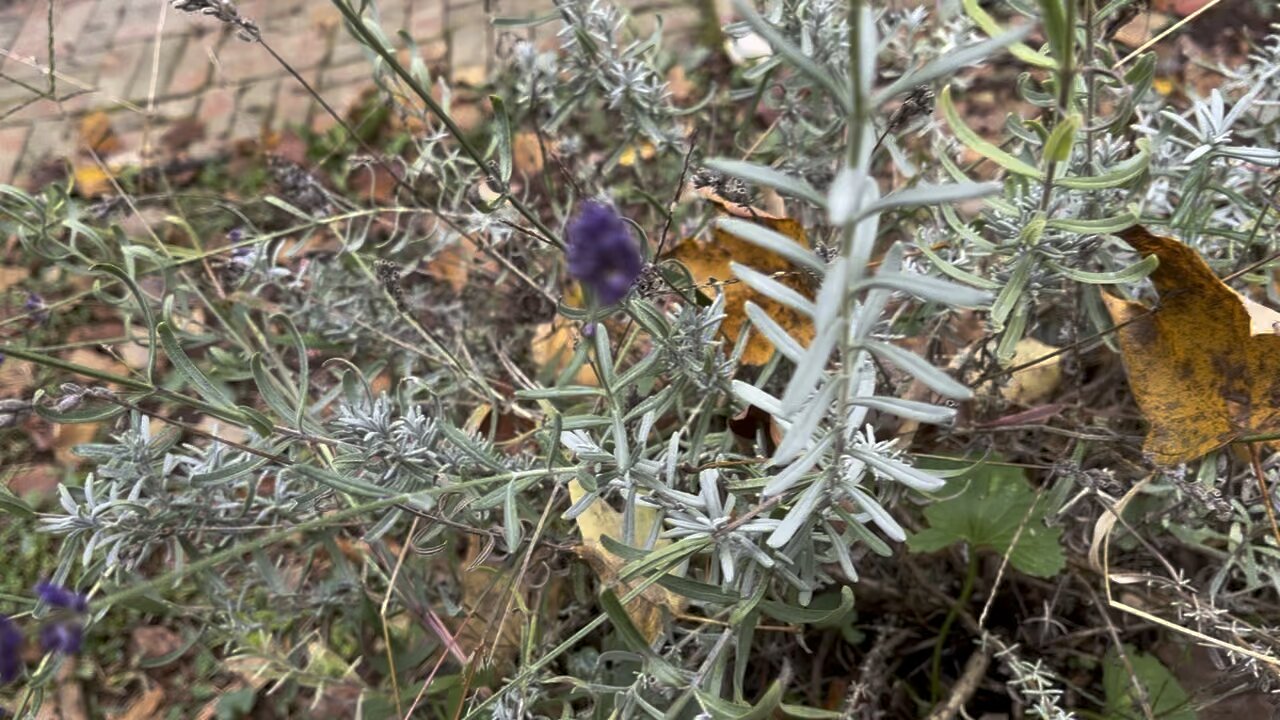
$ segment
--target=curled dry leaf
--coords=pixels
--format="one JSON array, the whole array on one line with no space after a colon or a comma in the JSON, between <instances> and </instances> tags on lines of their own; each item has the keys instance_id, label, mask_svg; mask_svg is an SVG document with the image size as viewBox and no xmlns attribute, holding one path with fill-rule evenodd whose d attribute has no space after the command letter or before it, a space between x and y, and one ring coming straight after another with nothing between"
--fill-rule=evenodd
<instances>
[{"instance_id":1,"label":"curled dry leaf","mask_svg":"<svg viewBox=\"0 0 1280 720\"><path fill-rule=\"evenodd\" d=\"M468 544L464 561L469 570L461 574L462 604L468 619L457 630L456 640L464 653L473 658L486 657L501 668L509 668L516 657L521 644L522 628L524 624L523 608L528 607L526 602L508 602L513 591L523 594L524 590L514 585L512 573L498 563L477 562L482 552L482 542L472 539Z\"/></svg>"},{"instance_id":2,"label":"curled dry leaf","mask_svg":"<svg viewBox=\"0 0 1280 720\"><path fill-rule=\"evenodd\" d=\"M1174 239L1155 235L1138 226L1120 234L1123 239L1145 256L1156 255L1161 262L1151 277L1161 302L1154 308L1103 293L1102 297L1114 323L1121 326L1117 332L1129 380L1139 406L1151 426L1143 449L1161 466L1187 462L1243 437L1280 433L1280 313L1249 300L1222 282L1195 250Z\"/></svg>"},{"instance_id":3,"label":"curled dry leaf","mask_svg":"<svg viewBox=\"0 0 1280 720\"><path fill-rule=\"evenodd\" d=\"M808 297L812 295L803 272L784 258L739 238L714 226L711 242L701 242L692 238L683 241L668 255L684 264L700 288L712 293L711 286L719 285L725 296L725 318L720 328L731 347L747 329L746 302L751 301L767 313L795 339L805 346L813 340L814 332L811 319L799 312L761 295L745 284L736 280L730 268L730 262L738 262L763 273L773 275L782 283ZM775 217L762 212L755 215L756 221L790 238L803 247L808 247L804 228L795 219ZM773 346L762 334L755 332L749 339L741 362L745 365L763 365L772 356Z\"/></svg>"}]
</instances>

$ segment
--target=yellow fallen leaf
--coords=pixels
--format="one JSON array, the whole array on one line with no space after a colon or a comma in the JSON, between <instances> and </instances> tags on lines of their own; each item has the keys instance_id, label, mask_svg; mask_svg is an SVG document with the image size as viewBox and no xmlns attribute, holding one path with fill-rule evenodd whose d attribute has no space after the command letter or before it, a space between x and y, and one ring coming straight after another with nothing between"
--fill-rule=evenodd
<instances>
[{"instance_id":1,"label":"yellow fallen leaf","mask_svg":"<svg viewBox=\"0 0 1280 720\"><path fill-rule=\"evenodd\" d=\"M77 164L74 169L75 188L81 196L87 198L105 195L113 192L112 175L95 163Z\"/></svg>"},{"instance_id":2,"label":"yellow fallen leaf","mask_svg":"<svg viewBox=\"0 0 1280 720\"><path fill-rule=\"evenodd\" d=\"M122 146L118 137L112 128L109 116L106 112L99 110L84 116L79 123L79 135L81 143L87 148L100 155L106 155L119 150Z\"/></svg>"},{"instance_id":3,"label":"yellow fallen leaf","mask_svg":"<svg viewBox=\"0 0 1280 720\"><path fill-rule=\"evenodd\" d=\"M1002 397L1010 402L1025 405L1033 405L1049 397L1060 383L1062 375L1061 356L1057 355L1036 364L1013 373L1008 383L1000 390ZM1010 366L1017 367L1033 361L1060 349L1032 338L1025 337L1017 343L1014 354L1010 362Z\"/></svg>"},{"instance_id":4,"label":"yellow fallen leaf","mask_svg":"<svg viewBox=\"0 0 1280 720\"><path fill-rule=\"evenodd\" d=\"M569 365L573 358L578 335L573 323L558 316L551 321L538 324L535 328L530 348L530 357L540 369L551 368L557 376ZM590 364L584 363L575 374L574 383L581 385L598 385L598 379ZM563 301L567 307L580 308L586 304L580 286L575 285L565 292Z\"/></svg>"},{"instance_id":5,"label":"yellow fallen leaf","mask_svg":"<svg viewBox=\"0 0 1280 720\"><path fill-rule=\"evenodd\" d=\"M671 251L670 256L684 264L700 288L720 284L725 296L725 317L720 330L732 346L749 325L745 310L746 301L750 301L759 306L801 344L807 346L814 336L812 322L809 317L762 295L735 279L730 267L731 260L746 265L762 273L775 275L779 281L806 296L813 296L802 272L781 256L763 249L713 226L711 243L704 243L691 238L683 241ZM804 230L797 220L758 214L755 220L807 247ZM761 333L753 332L741 360L743 365L763 365L772 356L773 346Z\"/></svg>"},{"instance_id":6,"label":"yellow fallen leaf","mask_svg":"<svg viewBox=\"0 0 1280 720\"><path fill-rule=\"evenodd\" d=\"M653 144L646 141L638 145L633 144L627 147L619 157L618 164L624 167L634 166L638 161L642 160L646 161L652 159L656 154L656 149Z\"/></svg>"},{"instance_id":7,"label":"yellow fallen leaf","mask_svg":"<svg viewBox=\"0 0 1280 720\"><path fill-rule=\"evenodd\" d=\"M604 585L613 585L625 560L607 551L601 540L604 535L623 543L622 522L624 517L602 500L596 499L586 510L577 516L576 521L582 536L582 543L576 550L591 566ZM625 606L628 615L645 639L651 642L661 634L666 616L682 611L686 601L680 596L654 583ZM637 538L647 538L658 519L657 509L637 506L634 532ZM568 485L571 503L577 503L587 492L575 479ZM629 588L641 581L620 583L615 589L618 596L622 597ZM655 544L655 549L669 545L669 540L659 539Z\"/></svg>"},{"instance_id":8,"label":"yellow fallen leaf","mask_svg":"<svg viewBox=\"0 0 1280 720\"><path fill-rule=\"evenodd\" d=\"M1122 326L1117 332L1131 386L1139 406L1151 426L1143 449L1160 465L1174 465L1192 460L1242 437L1280 432L1280 321L1280 313L1250 301L1222 282L1194 250L1172 238L1157 236L1138 226L1120 234L1124 240L1144 255L1156 255L1161 262L1151 277L1161 301L1155 309L1103 293L1102 297L1114 323Z\"/></svg>"},{"instance_id":9,"label":"yellow fallen leaf","mask_svg":"<svg viewBox=\"0 0 1280 720\"><path fill-rule=\"evenodd\" d=\"M540 368L552 367L557 375L567 367L573 358L576 334L571 322L557 317L555 320L537 325L534 332L530 350L531 359ZM580 385L598 385L598 379L590 364L584 363L576 373L573 382Z\"/></svg>"}]
</instances>

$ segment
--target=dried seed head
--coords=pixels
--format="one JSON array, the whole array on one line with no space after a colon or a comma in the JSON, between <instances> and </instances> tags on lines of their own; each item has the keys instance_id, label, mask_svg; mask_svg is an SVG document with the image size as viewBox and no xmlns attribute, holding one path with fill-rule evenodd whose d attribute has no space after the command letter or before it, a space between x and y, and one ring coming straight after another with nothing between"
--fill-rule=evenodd
<instances>
[{"instance_id":1,"label":"dried seed head","mask_svg":"<svg viewBox=\"0 0 1280 720\"><path fill-rule=\"evenodd\" d=\"M278 186L281 197L288 202L303 211L321 217L332 214L333 208L327 191L313 175L301 166L279 155L268 155L268 167L273 179Z\"/></svg>"},{"instance_id":2,"label":"dried seed head","mask_svg":"<svg viewBox=\"0 0 1280 720\"><path fill-rule=\"evenodd\" d=\"M394 301L397 309L402 312L407 312L407 304L405 300L403 289L400 284L401 274L400 268L396 263L383 259L378 259L375 263L375 274L379 282Z\"/></svg>"},{"instance_id":3,"label":"dried seed head","mask_svg":"<svg viewBox=\"0 0 1280 720\"><path fill-rule=\"evenodd\" d=\"M254 41L259 40L261 35L258 27L252 20L240 15L234 3L229 0L171 0L171 6L182 12L205 15L210 16L224 23L235 27L240 38L246 41Z\"/></svg>"},{"instance_id":4,"label":"dried seed head","mask_svg":"<svg viewBox=\"0 0 1280 720\"><path fill-rule=\"evenodd\" d=\"M931 115L934 109L935 96L931 87L927 85L920 85L912 90L891 116L886 131L891 133L900 131L919 118Z\"/></svg>"}]
</instances>

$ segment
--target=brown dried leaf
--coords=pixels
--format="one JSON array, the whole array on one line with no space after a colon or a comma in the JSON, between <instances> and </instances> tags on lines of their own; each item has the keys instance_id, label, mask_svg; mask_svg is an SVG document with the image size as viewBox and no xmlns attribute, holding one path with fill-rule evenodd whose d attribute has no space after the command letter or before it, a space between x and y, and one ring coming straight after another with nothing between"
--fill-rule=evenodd
<instances>
[{"instance_id":1,"label":"brown dried leaf","mask_svg":"<svg viewBox=\"0 0 1280 720\"><path fill-rule=\"evenodd\" d=\"M542 148L536 133L528 131L519 133L514 137L512 147L513 165L516 172L528 176L533 176L543 171L544 163Z\"/></svg>"},{"instance_id":2,"label":"brown dried leaf","mask_svg":"<svg viewBox=\"0 0 1280 720\"><path fill-rule=\"evenodd\" d=\"M1157 309L1102 293L1113 322L1122 326L1117 332L1131 386L1138 404L1151 426L1143 449L1160 465L1185 463L1244 436L1280 433L1280 314L1250 301L1222 282L1194 250L1174 239L1155 235L1137 226L1120 234L1123 239L1144 255L1156 255L1161 262L1151 277L1161 299Z\"/></svg>"},{"instance_id":3,"label":"brown dried leaf","mask_svg":"<svg viewBox=\"0 0 1280 720\"><path fill-rule=\"evenodd\" d=\"M460 294L466 286L472 264L479 251L474 242L469 237L463 236L455 242L437 252L427 264L426 269L428 276L449 286L455 295Z\"/></svg>"},{"instance_id":4,"label":"brown dried leaf","mask_svg":"<svg viewBox=\"0 0 1280 720\"><path fill-rule=\"evenodd\" d=\"M26 279L29 274L26 268L20 267L0 266L0 292L4 291Z\"/></svg>"},{"instance_id":5,"label":"brown dried leaf","mask_svg":"<svg viewBox=\"0 0 1280 720\"><path fill-rule=\"evenodd\" d=\"M176 154L187 151L193 144L204 139L206 134L204 122L194 116L187 116L173 122L160 138L163 147L169 154Z\"/></svg>"},{"instance_id":6,"label":"brown dried leaf","mask_svg":"<svg viewBox=\"0 0 1280 720\"><path fill-rule=\"evenodd\" d=\"M159 686L155 686L145 692L134 700L125 712L115 717L115 720L146 720L160 716L161 706L166 696L164 689Z\"/></svg>"}]
</instances>

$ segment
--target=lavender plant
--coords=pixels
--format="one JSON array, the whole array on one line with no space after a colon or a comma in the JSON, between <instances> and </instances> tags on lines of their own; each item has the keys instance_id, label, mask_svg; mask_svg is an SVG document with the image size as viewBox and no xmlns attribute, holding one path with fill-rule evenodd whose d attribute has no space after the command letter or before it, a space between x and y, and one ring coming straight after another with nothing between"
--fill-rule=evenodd
<instances>
[{"instance_id":1,"label":"lavender plant","mask_svg":"<svg viewBox=\"0 0 1280 720\"><path fill-rule=\"evenodd\" d=\"M165 237L131 236L58 186L35 193L4 187L5 224L27 255L92 285L78 299L29 302L24 315L57 324L61 306L89 297L115 309L146 359L123 374L68 361L36 342L4 342L3 353L79 379L0 407L1 422L107 423L110 437L76 448L89 469L37 515L40 529L61 539L54 577L85 589L94 601L51 584L35 593L59 612L41 635L50 656L94 651L95 624L137 600L200 624L222 654L254 659L275 687L350 689L369 716L552 717L837 717L792 671L809 631L834 628L851 648L861 640L853 595L891 583L901 593L926 593L913 560L894 554L945 483L894 436L904 423L936 424L942 442L974 383L903 346L924 325L980 312L986 333L971 356L985 374L1009 365L1022 338L1075 339L1086 315L1105 327L1090 286L1136 281L1152 270L1106 238L1132 222L1163 216L1213 258L1227 261L1265 246L1261 166L1274 166L1275 37L1236 78L1254 87L1230 102L1218 91L1180 113L1149 91L1155 62L1144 55L1123 75L1101 69L1120 60L1094 37L1109 15L1052 0L1037 5L1048 49L1031 49L1027 24L1007 31L975 1L935 24L926 10L884 11L861 2L737 2L728 41L754 48L753 60L685 109L672 100L661 33L636 37L624 11L597 0L556 0L558 51L517 43L486 128L464 132L449 110L464 98L416 57L406 64L371 3L333 0L396 115L417 120L403 159L350 142L338 177L393 178L391 207L367 207L327 187L318 169L273 158L271 195L204 228L175 214ZM1275 584L1272 549L1259 537L1261 498L1221 505L1178 519L1185 545L1228 556L1201 595L1188 583L1174 586L1178 619L1267 658L1266 627L1235 625L1216 603ZM754 293L744 316L776 352L762 369L742 363L748 335L726 339L727 292L691 285L664 243L707 225L785 260L811 281L812 293L737 260L728 279ZM1072 718L1057 675L989 632L967 607L981 558L968 547L969 576L956 601L947 588L926 696L911 699L916 715L938 707L944 641L956 617L1008 673L1007 691L1037 717ZM1017 92L1043 119L1009 118L1001 146L970 129L956 105L969 67L1007 53L1028 66ZM700 207L664 201L691 177L731 178L730 204L769 190L812 229L808 247L760 222L756 209L713 219ZM1072 521L1067 542L1085 543L1079 498L1114 503L1109 484L1088 484L1081 443L1021 519ZM1206 483L1159 481L1136 531L1157 527L1186 496L1205 501L1218 469L1204 465ZM487 269L457 292L433 274L432 261L467 243ZM713 139L688 132L686 117L710 107L768 118ZM261 31L228 1L171 5L212 18L265 45ZM0 683L23 676L21 632L0 614ZM888 694L888 671L865 664L847 707L867 709L869 688ZM623 153L647 141L679 161L629 169ZM513 147L522 127L538 143L538 170L517 172ZM17 707L35 713L50 673L30 675ZM812 339L800 337L759 300L792 310L812 325ZM977 167L956 161L962 147L1003 173L1002 181L973 181ZM567 335L562 362L535 361L531 346ZM19 500L0 495L0 508L36 515ZM763 677L752 664L782 656Z\"/></svg>"}]
</instances>

